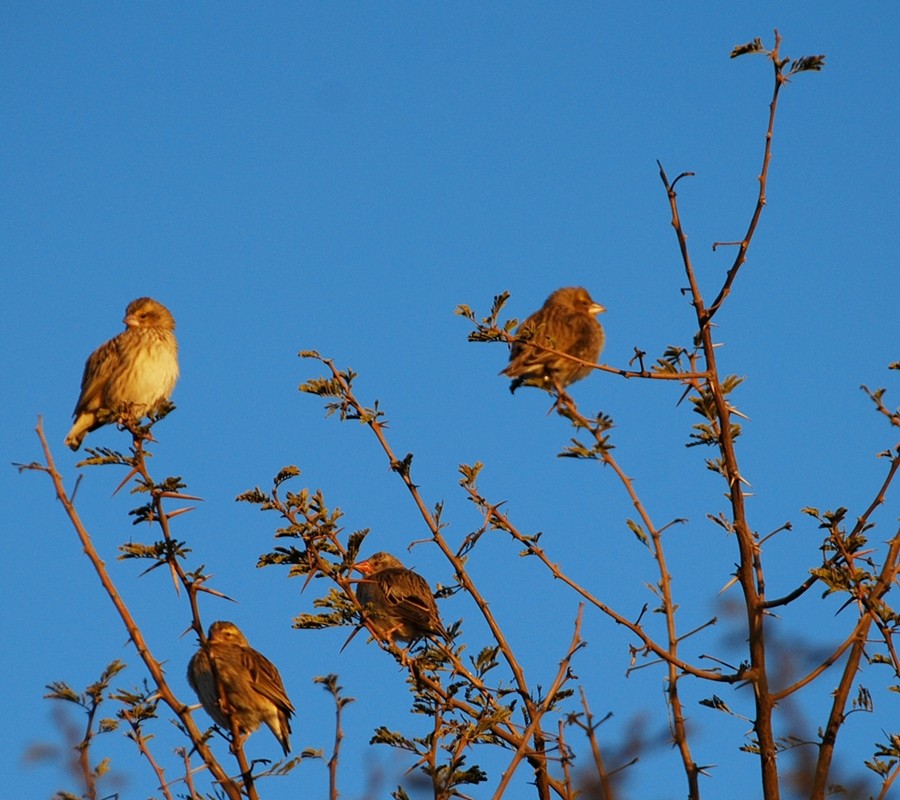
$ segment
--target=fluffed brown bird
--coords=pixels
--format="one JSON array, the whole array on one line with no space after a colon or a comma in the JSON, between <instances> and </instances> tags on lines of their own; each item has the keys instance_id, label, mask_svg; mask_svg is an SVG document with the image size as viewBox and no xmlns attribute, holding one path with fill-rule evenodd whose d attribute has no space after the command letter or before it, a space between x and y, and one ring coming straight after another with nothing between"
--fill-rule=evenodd
<instances>
[{"instance_id":1,"label":"fluffed brown bird","mask_svg":"<svg viewBox=\"0 0 900 800\"><path fill-rule=\"evenodd\" d=\"M596 363L603 348L605 335L602 327L595 317L607 309L593 300L587 290L581 287L564 287L553 292L538 311L529 316L517 329L516 335L524 340L512 343L509 365L499 373L511 377L510 391L514 392L521 385L536 386L543 389L560 391L572 383L585 377L591 372L591 368L558 354L542 350L534 345L542 345L591 363Z\"/></svg>"},{"instance_id":2,"label":"fluffed brown bird","mask_svg":"<svg viewBox=\"0 0 900 800\"><path fill-rule=\"evenodd\" d=\"M230 717L234 717L241 735L245 737L254 732L263 722L267 725L280 743L286 757L290 751L290 718L295 709L286 694L280 674L272 662L250 646L245 636L233 622L216 620L209 628L207 641L192 658L188 666L187 676L203 707L216 724L230 732L231 728Z\"/></svg>"},{"instance_id":3,"label":"fluffed brown bird","mask_svg":"<svg viewBox=\"0 0 900 800\"><path fill-rule=\"evenodd\" d=\"M169 399L178 377L177 341L174 334L175 322L167 307L148 297L141 297L128 304L124 321L126 329L93 352L86 362L82 379L81 393L73 413L75 421L65 440L65 444L74 450L78 450L86 434L106 424L122 419L138 420L161 407Z\"/></svg>"},{"instance_id":4,"label":"fluffed brown bird","mask_svg":"<svg viewBox=\"0 0 900 800\"><path fill-rule=\"evenodd\" d=\"M355 568L366 576L357 585L356 596L365 611L366 617L385 639L409 642L427 635L438 635L447 640L448 634L441 622L434 596L426 580L405 566L394 556L385 552L379 552L356 564Z\"/></svg>"}]
</instances>

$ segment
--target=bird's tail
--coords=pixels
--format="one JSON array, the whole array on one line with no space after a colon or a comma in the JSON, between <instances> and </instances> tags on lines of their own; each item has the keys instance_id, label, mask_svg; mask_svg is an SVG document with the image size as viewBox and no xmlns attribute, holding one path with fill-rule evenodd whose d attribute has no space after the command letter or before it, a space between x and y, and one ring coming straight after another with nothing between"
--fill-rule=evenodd
<instances>
[{"instance_id":1,"label":"bird's tail","mask_svg":"<svg viewBox=\"0 0 900 800\"><path fill-rule=\"evenodd\" d=\"M95 419L93 414L81 414L76 418L75 422L66 437L64 443L74 451L79 449L86 435L91 428Z\"/></svg>"}]
</instances>

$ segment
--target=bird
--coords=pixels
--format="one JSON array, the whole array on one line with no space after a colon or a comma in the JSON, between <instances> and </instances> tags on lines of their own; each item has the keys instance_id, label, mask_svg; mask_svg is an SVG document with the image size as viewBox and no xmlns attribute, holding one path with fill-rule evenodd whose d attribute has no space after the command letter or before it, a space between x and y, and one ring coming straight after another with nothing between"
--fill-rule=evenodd
<instances>
[{"instance_id":1,"label":"bird","mask_svg":"<svg viewBox=\"0 0 900 800\"><path fill-rule=\"evenodd\" d=\"M500 374L511 377L510 392L514 393L520 385L535 386L559 394L565 387L585 377L592 371L590 367L559 354L540 349L534 345L541 345L590 363L596 363L603 348L605 337L604 330L595 317L607 309L592 299L588 291L582 287L563 287L553 292L539 310L529 316L516 330L517 340L512 343L509 364Z\"/></svg>"},{"instance_id":2,"label":"bird","mask_svg":"<svg viewBox=\"0 0 900 800\"><path fill-rule=\"evenodd\" d=\"M441 622L434 596L426 580L415 572L407 568L394 556L385 552L378 552L365 560L355 564L355 568L365 576L357 585L356 596L364 611L365 617L382 637L393 643L394 639L404 642L410 642L428 635L438 635L446 639L449 635Z\"/></svg>"},{"instance_id":3,"label":"bird","mask_svg":"<svg viewBox=\"0 0 900 800\"><path fill-rule=\"evenodd\" d=\"M64 441L74 452L79 449L87 433L109 423L124 420L137 420L164 407L173 390L179 374L174 318L167 308L152 298L142 297L134 300L127 306L124 319L126 329L96 349L85 362L80 395L73 413L75 421Z\"/></svg>"},{"instance_id":4,"label":"bird","mask_svg":"<svg viewBox=\"0 0 900 800\"><path fill-rule=\"evenodd\" d=\"M290 719L295 710L286 693L280 674L272 662L250 646L246 637L233 622L220 620L212 623L205 643L190 660L187 672L188 682L196 693L203 707L216 724L228 731L232 730L230 719L233 718L242 737L250 736L263 722L267 725L281 745L285 756L290 753Z\"/></svg>"}]
</instances>

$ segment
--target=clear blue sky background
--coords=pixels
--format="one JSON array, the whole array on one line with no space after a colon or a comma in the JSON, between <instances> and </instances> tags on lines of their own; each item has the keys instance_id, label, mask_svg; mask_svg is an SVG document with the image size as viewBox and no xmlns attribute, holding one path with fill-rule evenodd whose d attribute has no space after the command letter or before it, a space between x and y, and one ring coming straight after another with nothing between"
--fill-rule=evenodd
<instances>
[{"instance_id":1,"label":"clear blue sky background","mask_svg":"<svg viewBox=\"0 0 900 800\"><path fill-rule=\"evenodd\" d=\"M624 524L633 511L611 471L554 457L570 434L539 391L507 392L505 347L468 344L457 303L486 313L495 292L510 290L509 314L524 317L559 285L582 284L608 308L606 362L624 368L637 345L654 357L668 344L688 345L694 327L656 158L670 173L697 172L679 185L681 208L703 290L713 297L734 254L709 245L742 237L754 204L773 72L763 57L727 58L732 46L781 28L786 56L826 53L826 71L800 76L782 96L766 212L746 266L717 324L722 367L747 378L733 400L751 418L739 443L742 472L752 484L751 522L762 534L791 519L795 529L772 540L765 551L771 594L799 584L818 559L819 533L799 508L848 506L852 518L870 503L886 467L874 457L897 439L857 387L887 385L896 406L898 342L896 34L900 9L894 2L816 3L331 4L317 3L7 3L0 21L2 340L8 398L1 453L6 464L40 458L34 426L39 413L70 488L78 457L62 447L86 355L119 330L127 301L147 293L168 305L177 320L183 376L173 397L179 409L159 426L152 467L157 476L181 475L205 503L176 522L176 533L239 604L207 599L205 619L232 618L279 667L298 711L294 747L331 747L332 705L312 676L337 672L349 696L341 786L347 797L386 797L410 762L366 743L377 724L422 733L395 662L359 637L341 654L344 631L293 631L290 623L316 596L276 569L256 570L256 556L272 547L275 519L233 499L292 463L344 513L347 529L372 528L363 552L393 550L435 584L452 578L436 547L405 548L427 530L367 429L323 417L321 402L295 389L317 370L296 352L311 347L358 371L359 396L386 409L395 450L415 453L414 476L428 502L446 501L447 537L455 543L482 522L456 485L458 463L485 461L482 489L526 531L544 531L543 545L564 568L623 613L637 617L655 567ZM137 685L145 675L44 476L1 469L3 539L3 775L17 797L43 797L76 785L55 767L24 764L26 747L62 741L43 687L55 679L83 688L115 657L131 665L116 685ZM721 484L685 442L696 420L676 387L597 374L573 388L581 408L614 416L616 453L658 524L688 518L666 536L683 632L718 614L720 624L685 643L685 654L738 659L742 629L718 592L734 567L736 545L704 516L725 509ZM662 668L656 665L625 679L630 639L596 611L587 612L576 669L597 714L615 713L600 735L611 752L635 734L655 743L629 773L631 796L678 799L687 793L674 750L665 744ZM499 533L483 540L470 565L535 684L549 685L571 634L577 601ZM140 579L139 564L116 562L118 543L153 535L130 525L128 494L109 497L122 475L92 468L78 490L78 509L179 694L193 700L182 674L193 647L187 608L161 570ZM757 798L757 761L737 751L749 724L696 705L715 688L734 710L751 714L749 692L684 682L697 762L716 766L703 784L709 797ZM784 668L802 670L805 647L839 642L855 615L814 594L772 626L784 644ZM840 765L858 777L882 730L896 730L900 698L880 692L887 671L863 679L876 696L876 715L853 714L841 735L853 752ZM106 784L124 798L152 793L152 774L115 733L96 744L125 784ZM325 768L313 762L262 789L266 798L326 797ZM831 674L788 717L812 738L835 680ZM441 604L445 619L463 618L471 653L489 641L471 603L460 596ZM872 540L889 538L900 506L894 489ZM157 755L177 774L168 722L159 722ZM492 780L471 794L489 797L505 762L478 753ZM268 731L248 745L255 758L278 755ZM125 448L127 438L106 427L87 443ZM532 797L524 770L509 797Z\"/></svg>"}]
</instances>

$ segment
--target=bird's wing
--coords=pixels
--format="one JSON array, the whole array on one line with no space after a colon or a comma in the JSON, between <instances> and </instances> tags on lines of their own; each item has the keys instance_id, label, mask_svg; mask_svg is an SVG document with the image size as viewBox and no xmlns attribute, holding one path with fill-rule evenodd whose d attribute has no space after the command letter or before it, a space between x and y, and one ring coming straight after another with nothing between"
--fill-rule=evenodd
<instances>
[{"instance_id":1,"label":"bird's wing","mask_svg":"<svg viewBox=\"0 0 900 800\"><path fill-rule=\"evenodd\" d=\"M376 576L386 603L399 617L424 630L433 630L438 619L438 612L431 589L423 578L409 569L398 569L381 570Z\"/></svg>"},{"instance_id":2,"label":"bird's wing","mask_svg":"<svg viewBox=\"0 0 900 800\"><path fill-rule=\"evenodd\" d=\"M572 313L563 308L553 306L543 308L529 317L517 330L517 335L525 334L529 337L527 341L513 343L510 355L510 364L504 372L513 377L529 367L546 364L558 358L554 353L534 347L532 343L565 352L576 340L578 333L572 329Z\"/></svg>"},{"instance_id":3,"label":"bird's wing","mask_svg":"<svg viewBox=\"0 0 900 800\"><path fill-rule=\"evenodd\" d=\"M525 378L551 371L559 373L565 378L567 372L572 373L563 381L564 385L586 375L578 371L583 369L565 355L585 361L595 362L603 348L605 338L603 328L593 316L559 305L543 308L527 320L517 331L531 336L526 341L515 343L511 350L510 363L502 373L514 378ZM539 346L552 348L554 352L540 349Z\"/></svg>"},{"instance_id":4,"label":"bird's wing","mask_svg":"<svg viewBox=\"0 0 900 800\"><path fill-rule=\"evenodd\" d=\"M97 408L102 404L104 390L108 383L114 367L121 358L120 336L117 336L97 348L86 361L82 379L80 396L73 413L74 417L79 415L82 411Z\"/></svg>"},{"instance_id":5,"label":"bird's wing","mask_svg":"<svg viewBox=\"0 0 900 800\"><path fill-rule=\"evenodd\" d=\"M223 717L219 708L219 701L218 692L211 668L208 653L202 647L191 659L188 666L187 675L188 681L206 711L217 723L222 724Z\"/></svg>"},{"instance_id":6,"label":"bird's wing","mask_svg":"<svg viewBox=\"0 0 900 800\"><path fill-rule=\"evenodd\" d=\"M195 692L198 693L199 675L200 662L198 656L199 658L200 652L194 654L190 660L188 665L187 674L188 683Z\"/></svg>"},{"instance_id":7,"label":"bird's wing","mask_svg":"<svg viewBox=\"0 0 900 800\"><path fill-rule=\"evenodd\" d=\"M242 654L243 663L249 674L254 689L284 711L289 716L295 710L285 691L281 677L275 665L259 652L251 648L246 648Z\"/></svg>"}]
</instances>

